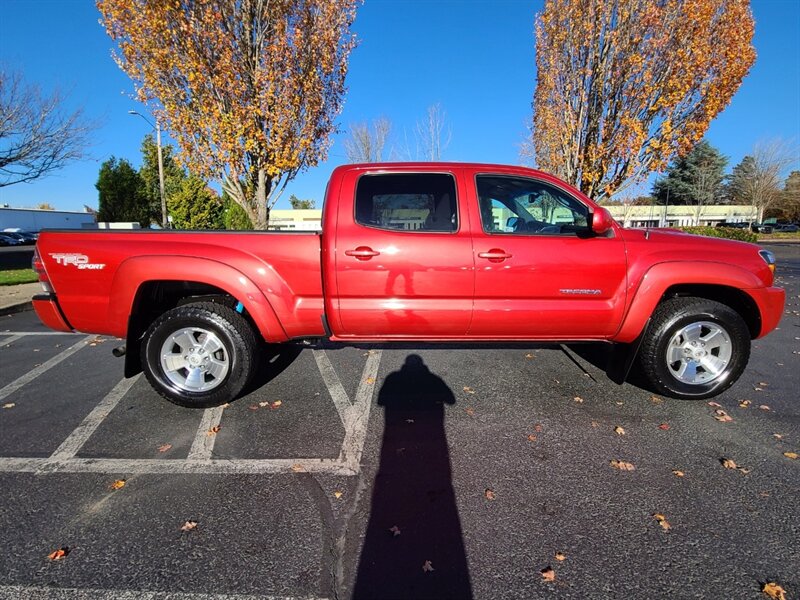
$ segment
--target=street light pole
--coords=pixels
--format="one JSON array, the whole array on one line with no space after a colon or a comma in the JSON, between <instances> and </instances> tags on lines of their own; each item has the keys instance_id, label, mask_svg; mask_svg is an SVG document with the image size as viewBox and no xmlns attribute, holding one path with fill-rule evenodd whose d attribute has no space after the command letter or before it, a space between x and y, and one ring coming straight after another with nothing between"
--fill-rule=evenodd
<instances>
[{"instance_id":1,"label":"street light pole","mask_svg":"<svg viewBox=\"0 0 800 600\"><path fill-rule=\"evenodd\" d=\"M134 110L129 110L128 113L132 115L137 115L144 119L149 125L155 129L156 134L159 180L159 187L161 204L162 222L162 228L168 228L168 220L166 202L164 176L163 160L161 140L161 135L160 122L156 119L155 126L143 115Z\"/></svg>"}]
</instances>

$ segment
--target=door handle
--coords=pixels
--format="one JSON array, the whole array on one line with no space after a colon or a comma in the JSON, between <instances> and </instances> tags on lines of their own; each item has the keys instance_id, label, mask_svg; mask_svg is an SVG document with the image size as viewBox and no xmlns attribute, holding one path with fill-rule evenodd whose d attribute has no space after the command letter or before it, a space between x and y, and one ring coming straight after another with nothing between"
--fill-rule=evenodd
<instances>
[{"instance_id":1,"label":"door handle","mask_svg":"<svg viewBox=\"0 0 800 600\"><path fill-rule=\"evenodd\" d=\"M363 261L371 259L374 256L380 255L380 252L372 250L372 249L366 246L360 246L354 249L345 251L345 255L354 257L359 260Z\"/></svg>"},{"instance_id":2,"label":"door handle","mask_svg":"<svg viewBox=\"0 0 800 600\"><path fill-rule=\"evenodd\" d=\"M504 260L512 257L512 254L508 253L501 249L493 248L486 252L482 252L478 253L478 257L487 259L492 262L501 262Z\"/></svg>"}]
</instances>

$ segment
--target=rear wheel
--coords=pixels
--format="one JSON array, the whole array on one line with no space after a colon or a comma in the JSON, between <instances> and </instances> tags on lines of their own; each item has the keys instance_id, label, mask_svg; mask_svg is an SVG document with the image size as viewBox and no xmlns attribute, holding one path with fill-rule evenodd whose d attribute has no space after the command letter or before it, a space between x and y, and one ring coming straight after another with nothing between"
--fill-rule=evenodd
<instances>
[{"instance_id":1,"label":"rear wheel","mask_svg":"<svg viewBox=\"0 0 800 600\"><path fill-rule=\"evenodd\" d=\"M227 306L211 302L200 302L177 307L162 314L148 329L142 341L142 366L148 380L157 392L171 402L185 407L204 408L220 405L233 400L246 385L256 368L257 346L255 335L251 326L242 316Z\"/></svg>"},{"instance_id":2,"label":"rear wheel","mask_svg":"<svg viewBox=\"0 0 800 600\"><path fill-rule=\"evenodd\" d=\"M750 352L750 335L747 326L740 315L728 306L715 301L693 297L683 297L666 300L656 309L639 351L638 362L644 375L655 391L671 397L687 399L702 399L720 394L738 380L748 361Z\"/></svg>"}]
</instances>

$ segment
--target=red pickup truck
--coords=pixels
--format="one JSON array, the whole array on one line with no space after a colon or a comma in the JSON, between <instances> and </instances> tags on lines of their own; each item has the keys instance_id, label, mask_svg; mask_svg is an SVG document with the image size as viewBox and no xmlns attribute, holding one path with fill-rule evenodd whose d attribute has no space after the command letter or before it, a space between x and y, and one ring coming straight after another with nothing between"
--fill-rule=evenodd
<instances>
[{"instance_id":1,"label":"red pickup truck","mask_svg":"<svg viewBox=\"0 0 800 600\"><path fill-rule=\"evenodd\" d=\"M183 406L206 407L228 402L239 394L257 367L261 343L279 343L323 337L338 342L608 342L623 350L626 365L635 364L653 391L677 398L706 398L720 393L735 382L748 362L751 341L775 329L783 311L785 292L773 285L774 255L754 245L667 231L622 229L605 210L574 188L545 173L520 167L457 163L353 164L335 169L326 191L321 234L296 232L45 231L38 240L34 264L46 291L32 300L39 318L52 329L103 334L125 338L125 376L143 371L154 388L167 399Z\"/></svg>"}]
</instances>

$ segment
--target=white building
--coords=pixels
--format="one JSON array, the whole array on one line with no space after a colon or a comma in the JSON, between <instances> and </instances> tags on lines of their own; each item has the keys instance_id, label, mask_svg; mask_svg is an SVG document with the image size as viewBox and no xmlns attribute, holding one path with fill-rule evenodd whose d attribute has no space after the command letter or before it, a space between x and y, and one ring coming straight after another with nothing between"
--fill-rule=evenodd
<instances>
[{"instance_id":1,"label":"white building","mask_svg":"<svg viewBox=\"0 0 800 600\"><path fill-rule=\"evenodd\" d=\"M17 228L28 231L37 232L43 229L75 229L96 228L96 220L93 214L86 212L17 208L10 208L0 207L0 231L10 228Z\"/></svg>"}]
</instances>

